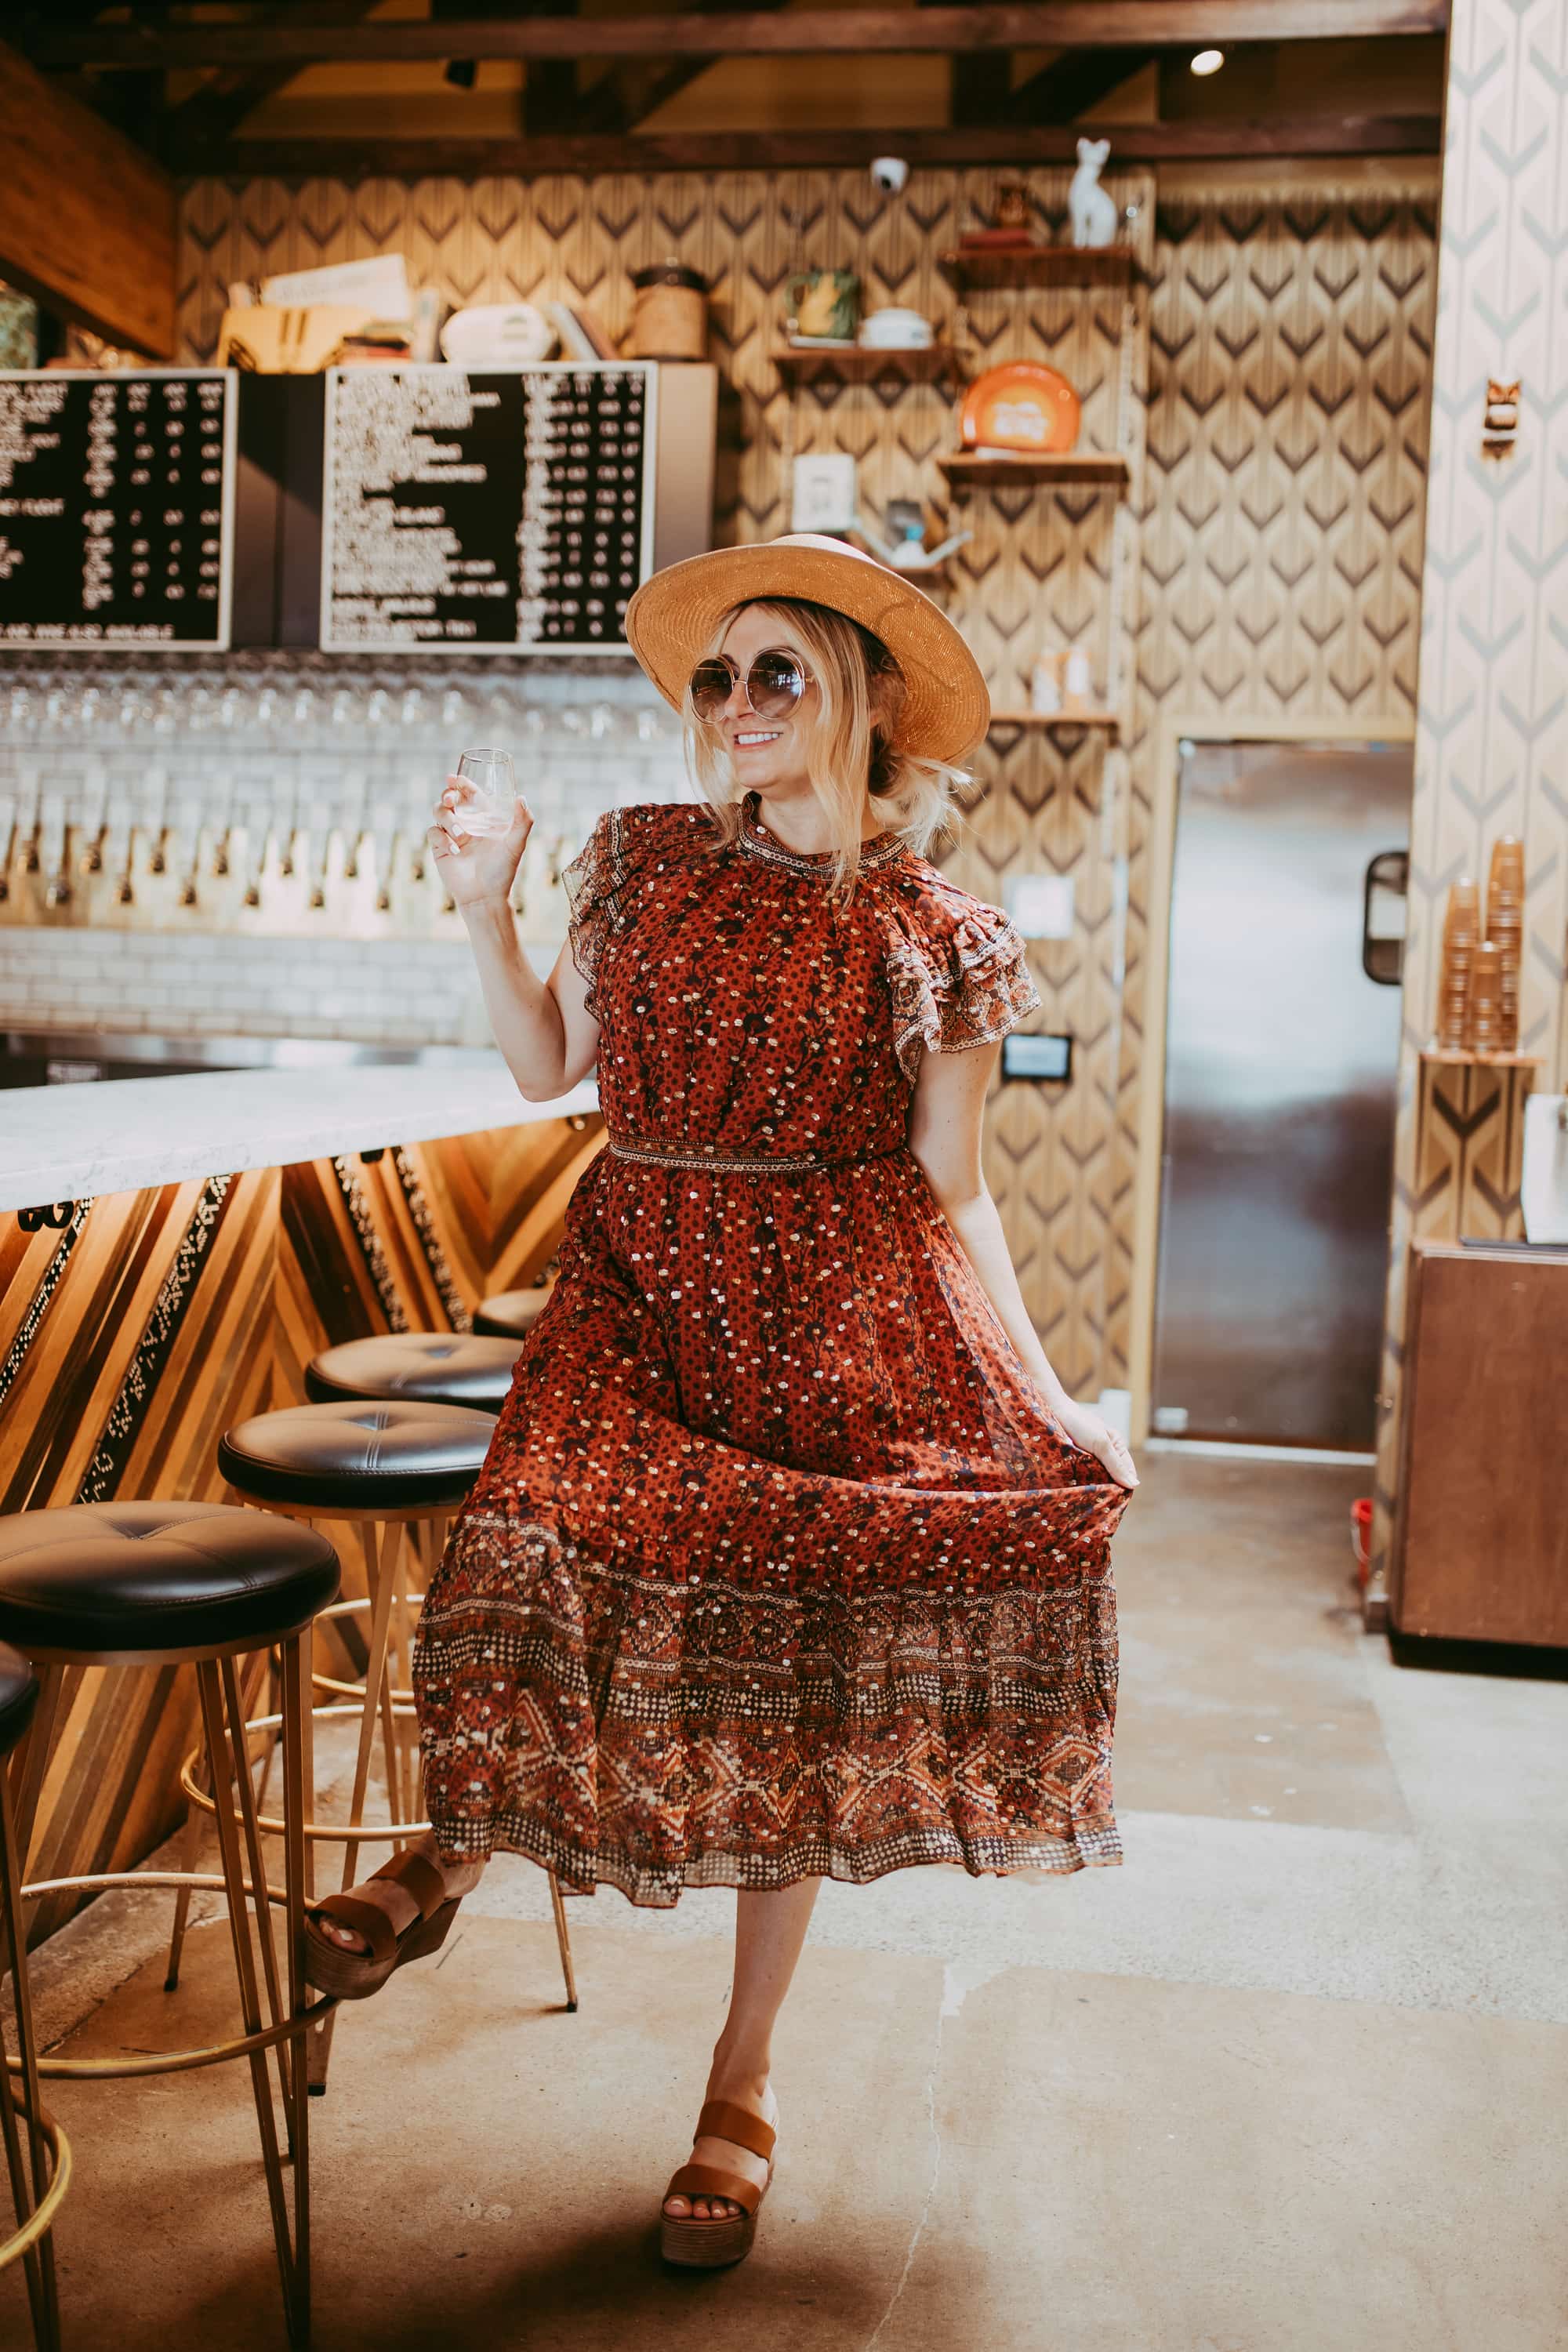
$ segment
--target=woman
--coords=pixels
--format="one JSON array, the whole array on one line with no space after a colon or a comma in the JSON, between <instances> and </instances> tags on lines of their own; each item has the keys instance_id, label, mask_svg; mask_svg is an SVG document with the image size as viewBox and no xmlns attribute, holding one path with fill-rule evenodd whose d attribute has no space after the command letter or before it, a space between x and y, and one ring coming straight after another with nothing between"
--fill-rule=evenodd
<instances>
[{"instance_id":1,"label":"woman","mask_svg":"<svg viewBox=\"0 0 1568 2352\"><path fill-rule=\"evenodd\" d=\"M596 1066L608 1140L572 1195L554 1291L529 1334L479 1480L454 1530L423 1609L416 1678L432 1837L355 1891L312 1906L311 1979L354 1997L437 1942L493 1848L522 1852L579 1890L610 1883L637 1904L672 1906L687 1885L738 1887L734 1981L692 2153L666 2192L661 2245L675 2263L717 2266L748 2252L774 2142L770 2041L824 1874L859 1883L920 1863L1058 1874L1121 1861L1109 1780L1117 1660L1109 1542L1137 1478L1121 1439L1062 1389L1034 1332L981 1170L982 1111L1002 1035L1040 1003L1014 927L924 859L989 714L985 687L959 634L917 589L836 541L803 537L691 559L646 583L627 612L628 639L658 689L682 710L704 805L637 805L603 817L567 873L570 940L543 985L518 950L509 893L532 822L524 803L503 842L464 835L461 785L448 782L431 842L472 937L497 1040L527 1099L554 1099Z\"/></svg>"}]
</instances>

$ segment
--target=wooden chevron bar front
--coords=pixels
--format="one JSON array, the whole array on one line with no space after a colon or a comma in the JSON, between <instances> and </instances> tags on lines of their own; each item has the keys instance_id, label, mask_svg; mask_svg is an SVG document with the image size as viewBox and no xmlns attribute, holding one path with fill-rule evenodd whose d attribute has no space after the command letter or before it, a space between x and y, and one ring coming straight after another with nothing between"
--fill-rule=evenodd
<instances>
[{"instance_id":1,"label":"wooden chevron bar front","mask_svg":"<svg viewBox=\"0 0 1568 2352\"><path fill-rule=\"evenodd\" d=\"M1525 1106L1541 1058L1520 1055L1476 1055L1432 1050L1419 1055L1412 1238L1508 1240L1521 1238L1521 1198Z\"/></svg>"},{"instance_id":2,"label":"wooden chevron bar front","mask_svg":"<svg viewBox=\"0 0 1568 2352\"><path fill-rule=\"evenodd\" d=\"M223 1496L215 1454L220 1433L241 1417L304 1400L304 1368L321 1347L395 1329L466 1328L486 1291L523 1286L544 1274L558 1245L566 1200L602 1139L598 1115L576 1114L500 1129L126 1192L70 1203L64 1225L28 1233L18 1213L0 1213L0 1510L9 1513L93 1501ZM187 1668L73 1676L46 1780L28 1874L47 1877L133 1867L181 1819L178 1762L196 1739L195 1683ZM70 1896L40 1903L31 1935L41 1941L70 1914Z\"/></svg>"}]
</instances>

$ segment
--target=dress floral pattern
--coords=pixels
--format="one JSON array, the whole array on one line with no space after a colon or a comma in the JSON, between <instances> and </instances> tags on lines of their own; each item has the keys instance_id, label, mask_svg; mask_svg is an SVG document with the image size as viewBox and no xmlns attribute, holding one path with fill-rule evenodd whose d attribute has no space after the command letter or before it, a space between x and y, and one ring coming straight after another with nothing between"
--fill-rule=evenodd
<instances>
[{"instance_id":1,"label":"dress floral pattern","mask_svg":"<svg viewBox=\"0 0 1568 2352\"><path fill-rule=\"evenodd\" d=\"M1129 1495L1062 1432L1012 1345L905 1139L920 1059L1000 1037L1040 1004L1016 929L891 835L867 847L848 906L830 901L822 857L786 850L747 802L739 840L722 845L704 805L642 804L604 816L566 873L572 951L601 1027L597 1077L607 1139L569 1202L557 1285L524 1343L482 1472L454 1528L425 1601L415 1665L429 1811L446 1855L521 1851L578 1891L610 1883L639 1905L670 1906L688 1885L781 1885L812 1873L858 1882L914 1864L1060 1873L1121 1862L1110 1775L1118 1657L1110 1544Z\"/></svg>"}]
</instances>

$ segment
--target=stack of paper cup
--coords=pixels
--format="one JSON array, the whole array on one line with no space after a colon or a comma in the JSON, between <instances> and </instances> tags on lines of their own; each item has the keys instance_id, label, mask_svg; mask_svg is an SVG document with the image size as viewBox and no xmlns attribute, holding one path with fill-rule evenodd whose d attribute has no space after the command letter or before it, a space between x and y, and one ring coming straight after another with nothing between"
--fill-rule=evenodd
<instances>
[{"instance_id":1,"label":"stack of paper cup","mask_svg":"<svg viewBox=\"0 0 1568 2352\"><path fill-rule=\"evenodd\" d=\"M1500 1051L1516 1051L1519 1040L1520 978L1522 941L1524 877L1521 843L1514 836L1503 835L1494 845L1489 861L1485 939L1500 951Z\"/></svg>"},{"instance_id":2,"label":"stack of paper cup","mask_svg":"<svg viewBox=\"0 0 1568 2352\"><path fill-rule=\"evenodd\" d=\"M1444 925L1436 1026L1436 1044L1441 1050L1464 1051L1468 1042L1467 1034L1471 966L1479 938L1479 884L1467 876L1456 881L1449 889Z\"/></svg>"}]
</instances>

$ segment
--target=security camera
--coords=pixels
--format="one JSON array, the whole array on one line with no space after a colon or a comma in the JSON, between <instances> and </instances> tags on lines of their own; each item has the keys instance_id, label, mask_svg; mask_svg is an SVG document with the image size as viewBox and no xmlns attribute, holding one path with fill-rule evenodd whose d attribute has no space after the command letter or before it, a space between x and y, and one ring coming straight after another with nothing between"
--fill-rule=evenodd
<instances>
[{"instance_id":1,"label":"security camera","mask_svg":"<svg viewBox=\"0 0 1568 2352\"><path fill-rule=\"evenodd\" d=\"M899 157L885 156L875 159L870 165L870 173L875 186L886 194L901 193L907 183L910 168L907 162Z\"/></svg>"}]
</instances>

